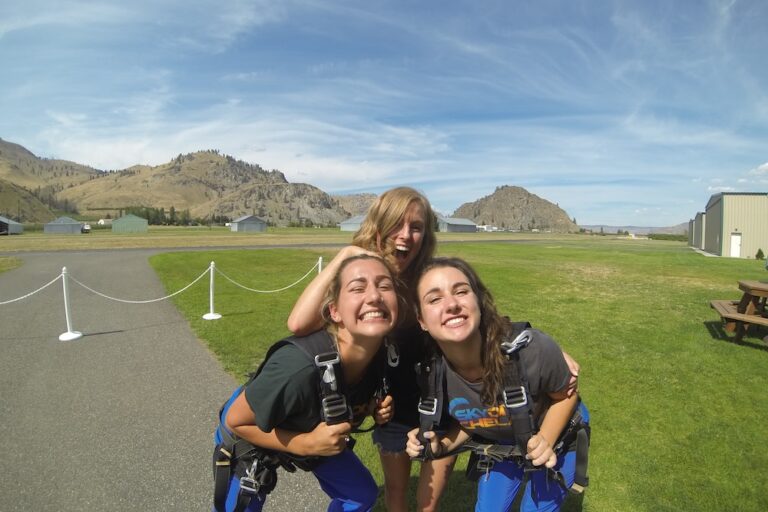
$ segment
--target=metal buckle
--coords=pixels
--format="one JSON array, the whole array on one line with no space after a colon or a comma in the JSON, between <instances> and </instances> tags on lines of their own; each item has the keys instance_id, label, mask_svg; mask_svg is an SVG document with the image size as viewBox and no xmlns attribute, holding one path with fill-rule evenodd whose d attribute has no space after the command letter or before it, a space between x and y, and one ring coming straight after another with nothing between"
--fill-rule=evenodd
<instances>
[{"instance_id":1,"label":"metal buckle","mask_svg":"<svg viewBox=\"0 0 768 512\"><path fill-rule=\"evenodd\" d=\"M523 386L518 387L520 388L515 388L505 389L502 394L504 403L506 407L514 409L515 408L519 408L527 405L528 403L527 395Z\"/></svg>"},{"instance_id":2,"label":"metal buckle","mask_svg":"<svg viewBox=\"0 0 768 512\"><path fill-rule=\"evenodd\" d=\"M258 459L254 459L249 469L247 469L245 475L240 478L240 491L250 494L257 495L261 487L260 483L256 481L255 477L259 462Z\"/></svg>"},{"instance_id":3,"label":"metal buckle","mask_svg":"<svg viewBox=\"0 0 768 512\"><path fill-rule=\"evenodd\" d=\"M345 419L349 417L346 399L343 395L334 395L322 399L321 404L326 423L329 423L334 420Z\"/></svg>"},{"instance_id":4,"label":"metal buckle","mask_svg":"<svg viewBox=\"0 0 768 512\"><path fill-rule=\"evenodd\" d=\"M317 367L325 367L325 370L322 376L322 380L331 387L332 391L337 391L337 382L334 369L334 365L340 362L340 360L338 352L328 352L326 353L315 355L314 362Z\"/></svg>"},{"instance_id":5,"label":"metal buckle","mask_svg":"<svg viewBox=\"0 0 768 512\"><path fill-rule=\"evenodd\" d=\"M476 464L477 469L484 472L488 472L494 466L495 462L492 458L485 456L480 456L477 460L477 466Z\"/></svg>"},{"instance_id":6,"label":"metal buckle","mask_svg":"<svg viewBox=\"0 0 768 512\"><path fill-rule=\"evenodd\" d=\"M430 398L422 399L420 398L418 406L418 411L423 414L428 415L432 415L436 414L437 408L437 398Z\"/></svg>"},{"instance_id":7,"label":"metal buckle","mask_svg":"<svg viewBox=\"0 0 768 512\"><path fill-rule=\"evenodd\" d=\"M526 329L519 334L514 340L510 341L505 341L501 343L501 347L506 355L510 355L522 348L528 345L532 338L532 335L529 329Z\"/></svg>"}]
</instances>

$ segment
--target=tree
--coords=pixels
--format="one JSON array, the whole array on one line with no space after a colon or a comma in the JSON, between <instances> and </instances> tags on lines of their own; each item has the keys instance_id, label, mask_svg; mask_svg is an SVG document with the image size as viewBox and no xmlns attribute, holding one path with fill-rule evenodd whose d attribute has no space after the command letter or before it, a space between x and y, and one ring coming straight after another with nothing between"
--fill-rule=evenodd
<instances>
[{"instance_id":1,"label":"tree","mask_svg":"<svg viewBox=\"0 0 768 512\"><path fill-rule=\"evenodd\" d=\"M761 248L759 248L755 256L756 259L759 260L763 260L765 257L763 252Z\"/></svg>"}]
</instances>

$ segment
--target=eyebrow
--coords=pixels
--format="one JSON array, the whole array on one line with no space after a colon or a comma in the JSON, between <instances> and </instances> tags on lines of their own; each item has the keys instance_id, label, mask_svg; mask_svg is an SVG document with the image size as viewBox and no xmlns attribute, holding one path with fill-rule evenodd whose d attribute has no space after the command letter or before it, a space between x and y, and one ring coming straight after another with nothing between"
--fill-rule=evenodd
<instances>
[{"instance_id":1,"label":"eyebrow","mask_svg":"<svg viewBox=\"0 0 768 512\"><path fill-rule=\"evenodd\" d=\"M459 287L463 286L467 286L471 288L469 282L463 281L462 281L454 283L451 287L452 291ZM422 298L426 298L429 294L434 293L440 291L440 287L436 286L425 292L422 296Z\"/></svg>"},{"instance_id":2,"label":"eyebrow","mask_svg":"<svg viewBox=\"0 0 768 512\"><path fill-rule=\"evenodd\" d=\"M357 283L364 283L368 282L368 277L359 276L361 277L356 277L349 280L344 286L349 286L350 284ZM373 283L379 283L383 280L388 280L393 281L393 279L390 275L386 274L379 274L373 278Z\"/></svg>"}]
</instances>

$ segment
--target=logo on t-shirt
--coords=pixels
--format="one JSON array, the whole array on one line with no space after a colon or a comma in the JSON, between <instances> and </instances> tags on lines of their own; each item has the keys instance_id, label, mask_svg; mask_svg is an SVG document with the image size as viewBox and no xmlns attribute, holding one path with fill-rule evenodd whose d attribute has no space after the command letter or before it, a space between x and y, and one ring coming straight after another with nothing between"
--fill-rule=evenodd
<instances>
[{"instance_id":1,"label":"logo on t-shirt","mask_svg":"<svg viewBox=\"0 0 768 512\"><path fill-rule=\"evenodd\" d=\"M449 414L460 423L461 427L468 430L480 428L489 428L506 427L511 425L511 419L507 414L506 408L502 405L497 405L490 407L480 407L472 406L469 400L463 397L458 397L451 400L449 404Z\"/></svg>"}]
</instances>

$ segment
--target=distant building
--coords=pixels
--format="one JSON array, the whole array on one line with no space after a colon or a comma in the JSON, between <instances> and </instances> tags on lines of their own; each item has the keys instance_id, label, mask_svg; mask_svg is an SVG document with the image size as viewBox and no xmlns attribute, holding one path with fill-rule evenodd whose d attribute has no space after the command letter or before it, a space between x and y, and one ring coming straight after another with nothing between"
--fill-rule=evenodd
<instances>
[{"instance_id":1,"label":"distant building","mask_svg":"<svg viewBox=\"0 0 768 512\"><path fill-rule=\"evenodd\" d=\"M267 222L264 220L254 215L245 215L235 220L230 223L230 228L232 232L265 232L267 229Z\"/></svg>"},{"instance_id":2,"label":"distant building","mask_svg":"<svg viewBox=\"0 0 768 512\"><path fill-rule=\"evenodd\" d=\"M692 239L692 246L699 249L704 249L704 238L706 223L706 214L703 212L698 212L693 220L693 224L692 231L689 235L689 239Z\"/></svg>"},{"instance_id":3,"label":"distant building","mask_svg":"<svg viewBox=\"0 0 768 512\"><path fill-rule=\"evenodd\" d=\"M744 258L754 258L759 249L768 252L768 193L735 193L725 192L712 195L708 203L704 214L706 223L702 219L704 251L721 256Z\"/></svg>"},{"instance_id":4,"label":"distant building","mask_svg":"<svg viewBox=\"0 0 768 512\"><path fill-rule=\"evenodd\" d=\"M468 219L460 218L449 218L438 216L438 232L477 232L478 230L476 223Z\"/></svg>"},{"instance_id":5,"label":"distant building","mask_svg":"<svg viewBox=\"0 0 768 512\"><path fill-rule=\"evenodd\" d=\"M71 218L64 216L56 219L44 225L44 233L49 234L81 234L82 223Z\"/></svg>"},{"instance_id":6,"label":"distant building","mask_svg":"<svg viewBox=\"0 0 768 512\"><path fill-rule=\"evenodd\" d=\"M17 222L7 218L0 216L0 235L20 234L23 233L23 225Z\"/></svg>"},{"instance_id":7,"label":"distant building","mask_svg":"<svg viewBox=\"0 0 768 512\"><path fill-rule=\"evenodd\" d=\"M112 233L146 233L148 230L148 220L132 214L127 214L112 221Z\"/></svg>"},{"instance_id":8,"label":"distant building","mask_svg":"<svg viewBox=\"0 0 768 512\"><path fill-rule=\"evenodd\" d=\"M365 215L357 215L339 223L340 231L348 231L355 232L359 230L362 223L365 218Z\"/></svg>"}]
</instances>

